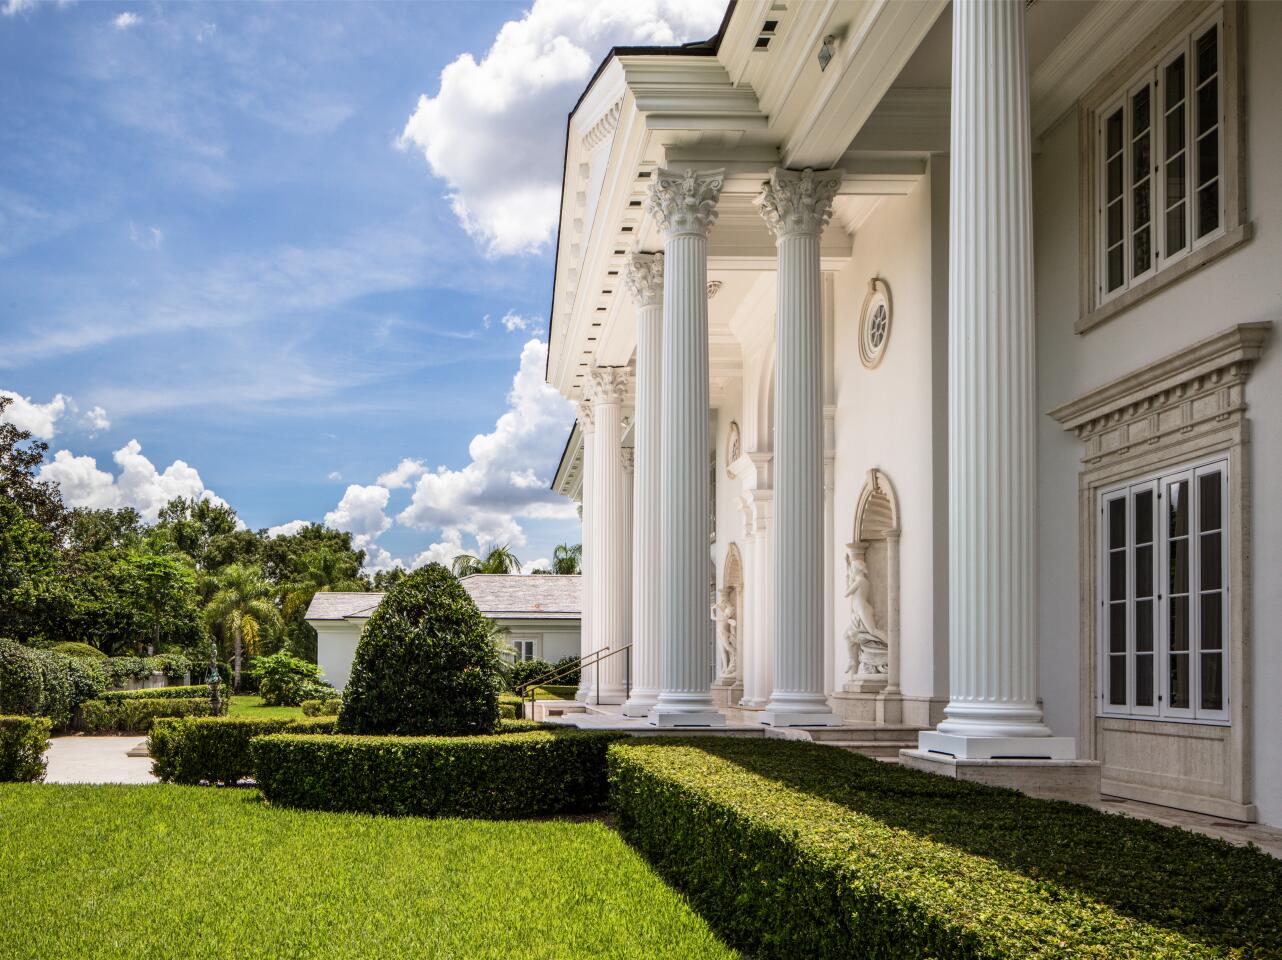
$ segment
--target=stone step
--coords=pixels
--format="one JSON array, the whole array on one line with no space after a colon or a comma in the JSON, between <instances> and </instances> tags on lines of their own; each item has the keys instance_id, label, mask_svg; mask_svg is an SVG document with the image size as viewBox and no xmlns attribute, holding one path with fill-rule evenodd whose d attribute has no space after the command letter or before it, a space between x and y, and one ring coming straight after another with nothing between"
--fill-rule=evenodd
<instances>
[{"instance_id":1,"label":"stone step","mask_svg":"<svg viewBox=\"0 0 1282 960\"><path fill-rule=\"evenodd\" d=\"M879 759L893 759L897 763L900 749L914 749L917 741L863 740L827 740L820 742L825 745Z\"/></svg>"},{"instance_id":2,"label":"stone step","mask_svg":"<svg viewBox=\"0 0 1282 960\"><path fill-rule=\"evenodd\" d=\"M918 733L927 728L905 725L847 724L839 727L813 727L804 729L812 741L819 742L853 740L861 740L910 741L912 746L916 746Z\"/></svg>"}]
</instances>

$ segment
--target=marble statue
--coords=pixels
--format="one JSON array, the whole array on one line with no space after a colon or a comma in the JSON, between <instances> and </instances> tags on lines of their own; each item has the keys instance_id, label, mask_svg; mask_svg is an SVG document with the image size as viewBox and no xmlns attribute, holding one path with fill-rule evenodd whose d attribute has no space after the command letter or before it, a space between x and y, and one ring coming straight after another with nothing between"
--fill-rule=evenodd
<instances>
[{"instance_id":1,"label":"marble statue","mask_svg":"<svg viewBox=\"0 0 1282 960\"><path fill-rule=\"evenodd\" d=\"M850 664L846 673L855 676L885 675L888 669L888 643L884 632L878 627L871 599L871 581L863 547L853 545L847 548L847 579L846 596L850 598L851 620L844 634L850 654Z\"/></svg>"},{"instance_id":2,"label":"marble statue","mask_svg":"<svg viewBox=\"0 0 1282 960\"><path fill-rule=\"evenodd\" d=\"M718 590L717 600L711 608L711 617L716 627L718 657L719 677L726 680L731 680L737 675L737 613L730 589Z\"/></svg>"}]
</instances>

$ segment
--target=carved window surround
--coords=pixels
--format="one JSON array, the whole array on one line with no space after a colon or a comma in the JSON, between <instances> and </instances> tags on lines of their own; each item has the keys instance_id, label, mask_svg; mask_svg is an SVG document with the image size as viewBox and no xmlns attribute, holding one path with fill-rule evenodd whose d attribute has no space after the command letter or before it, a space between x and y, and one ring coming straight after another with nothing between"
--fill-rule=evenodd
<instances>
[{"instance_id":1,"label":"carved window surround","mask_svg":"<svg viewBox=\"0 0 1282 960\"><path fill-rule=\"evenodd\" d=\"M1083 757L1102 761L1102 792L1248 821L1256 818L1252 801L1250 699L1251 498L1246 383L1271 334L1271 322L1239 324L1106 384L1048 413L1084 444L1079 484L1079 582L1080 586L1081 746ZM1115 484L1214 455L1226 457L1229 467L1229 602L1230 710L1229 727L1140 719L1120 720L1097 716L1100 682L1097 649L1099 605L1096 565L1099 554L1098 493Z\"/></svg>"}]
</instances>

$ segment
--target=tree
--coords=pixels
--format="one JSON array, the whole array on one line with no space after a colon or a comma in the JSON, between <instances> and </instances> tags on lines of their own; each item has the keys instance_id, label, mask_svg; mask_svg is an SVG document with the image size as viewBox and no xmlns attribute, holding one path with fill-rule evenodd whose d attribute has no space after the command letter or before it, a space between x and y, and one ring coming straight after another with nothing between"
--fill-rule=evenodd
<instances>
[{"instance_id":1,"label":"tree","mask_svg":"<svg viewBox=\"0 0 1282 960\"><path fill-rule=\"evenodd\" d=\"M456 578L442 565L434 562L403 577L384 598L367 623L359 641L338 721L338 729L344 733L409 735L490 733L498 726L498 651L491 638L491 625Z\"/></svg>"},{"instance_id":2,"label":"tree","mask_svg":"<svg viewBox=\"0 0 1282 960\"><path fill-rule=\"evenodd\" d=\"M560 575L572 575L581 573L582 544L571 545L563 543L554 548L551 572Z\"/></svg>"},{"instance_id":3,"label":"tree","mask_svg":"<svg viewBox=\"0 0 1282 960\"><path fill-rule=\"evenodd\" d=\"M125 602L138 612L139 625L145 632L148 655L154 654L159 647L162 636L179 639L185 644L191 642L197 618L196 599L196 577L186 565L173 557L135 553L124 556L119 562L119 590Z\"/></svg>"},{"instance_id":4,"label":"tree","mask_svg":"<svg viewBox=\"0 0 1282 960\"><path fill-rule=\"evenodd\" d=\"M231 537L237 533L237 519L235 513L229 506L209 500L174 498L159 511L157 522L147 536L155 552L168 552L176 550L190 558L198 571L211 572L219 569L228 562L226 551L215 549L218 539Z\"/></svg>"},{"instance_id":5,"label":"tree","mask_svg":"<svg viewBox=\"0 0 1282 960\"><path fill-rule=\"evenodd\" d=\"M482 559L468 554L461 554L452 561L452 570L457 578L477 574L517 574L521 568L521 562L510 549L508 544L493 547Z\"/></svg>"},{"instance_id":6,"label":"tree","mask_svg":"<svg viewBox=\"0 0 1282 960\"><path fill-rule=\"evenodd\" d=\"M238 564L233 564L218 572L215 578L217 589L205 610L206 620L231 634L233 645L233 690L239 690L244 642L247 628L252 636L261 630L275 630L281 627L280 615L272 601L276 591L272 584L264 578L259 568Z\"/></svg>"},{"instance_id":7,"label":"tree","mask_svg":"<svg viewBox=\"0 0 1282 960\"><path fill-rule=\"evenodd\" d=\"M12 397L0 395L0 495L14 503L24 515L52 534L59 545L66 533L68 516L58 485L52 481L38 480L38 472L49 446L46 442L33 440L31 433L3 420L3 413L13 401Z\"/></svg>"},{"instance_id":8,"label":"tree","mask_svg":"<svg viewBox=\"0 0 1282 960\"><path fill-rule=\"evenodd\" d=\"M57 634L56 625L65 614L68 603L64 580L59 576L59 555L54 543L54 535L29 516L11 499L0 495L0 635L24 639L43 634Z\"/></svg>"},{"instance_id":9,"label":"tree","mask_svg":"<svg viewBox=\"0 0 1282 960\"><path fill-rule=\"evenodd\" d=\"M373 590L380 592L385 592L389 591L406 576L406 570L399 565L389 570L379 570L374 573L373 582Z\"/></svg>"}]
</instances>

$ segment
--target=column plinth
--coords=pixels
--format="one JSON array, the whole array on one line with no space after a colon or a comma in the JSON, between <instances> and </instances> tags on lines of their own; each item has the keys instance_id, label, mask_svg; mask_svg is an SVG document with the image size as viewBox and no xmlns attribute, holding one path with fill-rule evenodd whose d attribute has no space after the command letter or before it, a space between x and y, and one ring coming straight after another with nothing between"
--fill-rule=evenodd
<instances>
[{"instance_id":1,"label":"column plinth","mask_svg":"<svg viewBox=\"0 0 1282 960\"><path fill-rule=\"evenodd\" d=\"M635 390L633 541L632 566L632 689L622 711L627 716L646 717L657 701L660 690L660 613L663 600L660 582L660 508L661 367L663 292L663 255L636 253L629 257L625 277L636 307L637 340Z\"/></svg>"},{"instance_id":2,"label":"column plinth","mask_svg":"<svg viewBox=\"0 0 1282 960\"><path fill-rule=\"evenodd\" d=\"M664 261L660 462L660 573L662 594L660 640L660 692L649 719L652 724L666 726L724 726L724 716L715 708L710 691L714 671L712 624L708 614L710 509L708 475L710 405L707 294L707 232L716 219L716 206L724 181L722 172L678 173L660 168L653 175L648 207L665 236Z\"/></svg>"},{"instance_id":3,"label":"column plinth","mask_svg":"<svg viewBox=\"0 0 1282 960\"><path fill-rule=\"evenodd\" d=\"M1036 591L1036 380L1030 129L1023 4L960 0L953 5L949 306L949 441L950 701L937 731L920 734L919 749L968 759L1005 757L1069 759L1076 755L1073 738L1053 738L1038 703Z\"/></svg>"},{"instance_id":4,"label":"column plinth","mask_svg":"<svg viewBox=\"0 0 1282 960\"><path fill-rule=\"evenodd\" d=\"M841 171L791 171L775 168L758 201L762 215L776 237L778 256L776 329L776 398L774 488L776 580L774 686L761 721L774 726L835 725L841 723L828 706L825 687L824 584L824 441L822 292L820 237L831 216L833 199L841 180Z\"/></svg>"}]
</instances>

